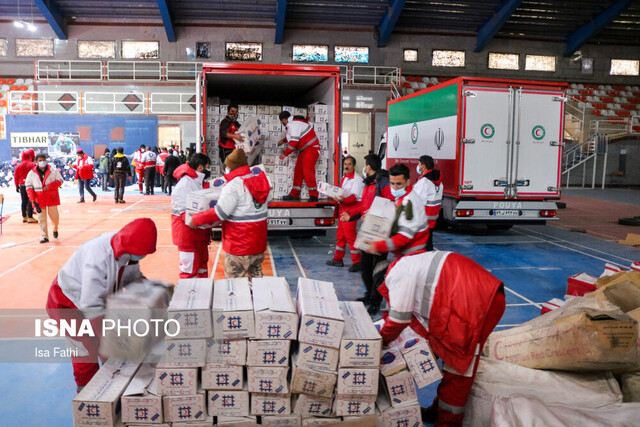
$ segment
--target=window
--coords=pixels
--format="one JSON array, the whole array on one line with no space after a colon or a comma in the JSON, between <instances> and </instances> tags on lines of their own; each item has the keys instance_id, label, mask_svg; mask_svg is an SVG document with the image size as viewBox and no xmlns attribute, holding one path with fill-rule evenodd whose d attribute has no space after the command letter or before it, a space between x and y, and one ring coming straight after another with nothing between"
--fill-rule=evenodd
<instances>
[{"instance_id":1,"label":"window","mask_svg":"<svg viewBox=\"0 0 640 427\"><path fill-rule=\"evenodd\" d=\"M465 51L438 50L433 50L432 55L432 66L437 67L465 67Z\"/></svg>"},{"instance_id":2,"label":"window","mask_svg":"<svg viewBox=\"0 0 640 427\"><path fill-rule=\"evenodd\" d=\"M639 76L639 69L640 61L634 60L612 59L611 64L610 75Z\"/></svg>"},{"instance_id":3,"label":"window","mask_svg":"<svg viewBox=\"0 0 640 427\"><path fill-rule=\"evenodd\" d=\"M233 42L229 43L226 43L225 54L225 61L262 61L262 43L242 43Z\"/></svg>"},{"instance_id":4,"label":"window","mask_svg":"<svg viewBox=\"0 0 640 427\"><path fill-rule=\"evenodd\" d=\"M404 63L405 62L417 62L418 60L418 51L415 49L404 49L403 54Z\"/></svg>"},{"instance_id":5,"label":"window","mask_svg":"<svg viewBox=\"0 0 640 427\"><path fill-rule=\"evenodd\" d=\"M78 51L78 58L85 59L91 59L95 58L104 59L115 58L116 48L116 41L78 41L77 47Z\"/></svg>"},{"instance_id":6,"label":"window","mask_svg":"<svg viewBox=\"0 0 640 427\"><path fill-rule=\"evenodd\" d=\"M26 57L54 57L54 45L52 39L16 39L16 52L17 56Z\"/></svg>"},{"instance_id":7,"label":"window","mask_svg":"<svg viewBox=\"0 0 640 427\"><path fill-rule=\"evenodd\" d=\"M338 46L334 46L334 61L337 63L369 63L369 47L356 47Z\"/></svg>"},{"instance_id":8,"label":"window","mask_svg":"<svg viewBox=\"0 0 640 427\"><path fill-rule=\"evenodd\" d=\"M159 42L155 41L122 41L122 59L154 59L159 58Z\"/></svg>"},{"instance_id":9,"label":"window","mask_svg":"<svg viewBox=\"0 0 640 427\"><path fill-rule=\"evenodd\" d=\"M556 66L556 60L555 56L528 55L526 55L525 60L525 71L536 71L555 72Z\"/></svg>"},{"instance_id":10,"label":"window","mask_svg":"<svg viewBox=\"0 0 640 427\"><path fill-rule=\"evenodd\" d=\"M210 42L196 42L196 58L201 59L207 59L211 57L211 49Z\"/></svg>"},{"instance_id":11,"label":"window","mask_svg":"<svg viewBox=\"0 0 640 427\"><path fill-rule=\"evenodd\" d=\"M519 54L495 53L491 53L490 51L488 61L488 69L511 70L519 70Z\"/></svg>"},{"instance_id":12,"label":"window","mask_svg":"<svg viewBox=\"0 0 640 427\"><path fill-rule=\"evenodd\" d=\"M581 69L583 74L593 74L593 58L582 58L581 65Z\"/></svg>"},{"instance_id":13,"label":"window","mask_svg":"<svg viewBox=\"0 0 640 427\"><path fill-rule=\"evenodd\" d=\"M328 51L329 47L321 45L295 45L294 43L292 50L292 60L295 62L328 62Z\"/></svg>"},{"instance_id":14,"label":"window","mask_svg":"<svg viewBox=\"0 0 640 427\"><path fill-rule=\"evenodd\" d=\"M6 56L7 54L7 40L4 38L0 38L0 56Z\"/></svg>"}]
</instances>

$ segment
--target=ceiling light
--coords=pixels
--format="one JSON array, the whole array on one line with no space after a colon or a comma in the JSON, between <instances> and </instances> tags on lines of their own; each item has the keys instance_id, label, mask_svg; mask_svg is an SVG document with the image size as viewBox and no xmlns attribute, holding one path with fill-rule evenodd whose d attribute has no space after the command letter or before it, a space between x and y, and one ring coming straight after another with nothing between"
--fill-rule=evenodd
<instances>
[{"instance_id":1,"label":"ceiling light","mask_svg":"<svg viewBox=\"0 0 640 427\"><path fill-rule=\"evenodd\" d=\"M15 20L13 23L15 24L13 25L19 28L24 28L24 24L20 21L19 20Z\"/></svg>"},{"instance_id":2,"label":"ceiling light","mask_svg":"<svg viewBox=\"0 0 640 427\"><path fill-rule=\"evenodd\" d=\"M37 27L31 23L28 23L27 25L27 29L32 32L33 32L37 31Z\"/></svg>"}]
</instances>

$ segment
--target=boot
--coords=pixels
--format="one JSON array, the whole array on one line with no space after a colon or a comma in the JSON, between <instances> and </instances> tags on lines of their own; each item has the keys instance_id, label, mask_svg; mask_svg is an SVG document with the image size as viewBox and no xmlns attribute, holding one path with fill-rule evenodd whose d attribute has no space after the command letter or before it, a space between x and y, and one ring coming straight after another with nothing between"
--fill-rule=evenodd
<instances>
[{"instance_id":1,"label":"boot","mask_svg":"<svg viewBox=\"0 0 640 427\"><path fill-rule=\"evenodd\" d=\"M31 217L28 217L26 220L27 223L38 223L38 220L35 219Z\"/></svg>"},{"instance_id":2,"label":"boot","mask_svg":"<svg viewBox=\"0 0 640 427\"><path fill-rule=\"evenodd\" d=\"M348 271L351 272L358 272L362 271L362 267L360 263L356 263L349 267Z\"/></svg>"},{"instance_id":3,"label":"boot","mask_svg":"<svg viewBox=\"0 0 640 427\"><path fill-rule=\"evenodd\" d=\"M23 217L23 218L22 222L25 223L27 223L28 218L27 217Z\"/></svg>"}]
</instances>

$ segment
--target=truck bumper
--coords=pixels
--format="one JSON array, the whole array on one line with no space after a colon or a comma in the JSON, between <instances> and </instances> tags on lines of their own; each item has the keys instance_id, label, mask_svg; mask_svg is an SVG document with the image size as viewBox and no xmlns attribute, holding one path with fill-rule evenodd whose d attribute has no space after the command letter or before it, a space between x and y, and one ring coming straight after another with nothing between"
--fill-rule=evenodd
<instances>
[{"instance_id":1,"label":"truck bumper","mask_svg":"<svg viewBox=\"0 0 640 427\"><path fill-rule=\"evenodd\" d=\"M447 203L443 200L443 209L445 209L445 219L450 222L459 223L513 224L540 224L550 220L557 220L557 213L558 209L554 201L498 200L500 201L474 200L467 200L457 201L453 200Z\"/></svg>"}]
</instances>

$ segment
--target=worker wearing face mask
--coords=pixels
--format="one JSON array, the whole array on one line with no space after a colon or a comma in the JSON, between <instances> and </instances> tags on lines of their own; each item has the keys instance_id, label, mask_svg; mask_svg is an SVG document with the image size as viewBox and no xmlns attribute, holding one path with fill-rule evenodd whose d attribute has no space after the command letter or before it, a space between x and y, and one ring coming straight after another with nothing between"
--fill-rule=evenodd
<instances>
[{"instance_id":1,"label":"worker wearing face mask","mask_svg":"<svg viewBox=\"0 0 640 427\"><path fill-rule=\"evenodd\" d=\"M132 161L135 167L135 173L138 183L140 194L143 194L143 186L145 171L145 165L143 159L144 154L146 150L146 145L142 144L139 149L134 152Z\"/></svg>"},{"instance_id":2,"label":"worker wearing face mask","mask_svg":"<svg viewBox=\"0 0 640 427\"><path fill-rule=\"evenodd\" d=\"M435 169L435 163L432 156L424 155L419 158L419 162L416 169L418 178L412 190L417 193L424 202L425 209L425 213L427 217L430 231L426 247L427 252L433 250L433 230L435 229L440 212L443 194L443 187L440 170Z\"/></svg>"},{"instance_id":3,"label":"worker wearing face mask","mask_svg":"<svg viewBox=\"0 0 640 427\"><path fill-rule=\"evenodd\" d=\"M101 320L104 315L107 296L116 292L128 284L143 278L138 262L147 255L154 253L156 249L157 230L154 222L148 218L139 218L125 225L120 231L103 234L81 245L61 269L52 284L47 299L46 308L50 318L58 320L63 319L68 320L75 319L77 324L88 318L96 335L102 330ZM74 377L79 391L87 384L98 370L98 351L100 340L99 336L91 336L84 334L72 339L73 343L79 350L79 357L72 357Z\"/></svg>"},{"instance_id":4,"label":"worker wearing face mask","mask_svg":"<svg viewBox=\"0 0 640 427\"><path fill-rule=\"evenodd\" d=\"M211 234L209 229L197 229L191 228L185 224L186 201L188 192L202 190L206 172L210 165L210 158L202 153L193 154L188 163L181 165L174 171L173 176L178 181L171 195L172 207L172 241L178 247L180 263L180 278L208 278L208 269L207 265L209 257L208 246Z\"/></svg>"},{"instance_id":5,"label":"worker wearing face mask","mask_svg":"<svg viewBox=\"0 0 640 427\"><path fill-rule=\"evenodd\" d=\"M45 154L41 153L36 156L36 164L33 168L27 175L25 182L26 192L38 215L38 219L42 235L40 243L49 243L47 214L53 223L53 236L56 240L58 236L59 215L58 206L60 205L59 188L64 182L59 170L53 165L47 163Z\"/></svg>"}]
</instances>

